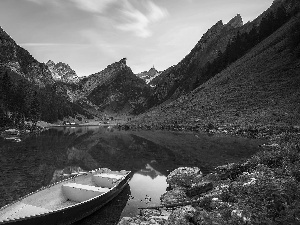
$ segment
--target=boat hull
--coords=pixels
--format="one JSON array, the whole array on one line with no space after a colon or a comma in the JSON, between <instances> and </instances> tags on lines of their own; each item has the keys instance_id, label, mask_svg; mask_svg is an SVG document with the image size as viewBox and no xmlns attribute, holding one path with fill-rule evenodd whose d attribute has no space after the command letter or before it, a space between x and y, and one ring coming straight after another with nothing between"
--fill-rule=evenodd
<instances>
[{"instance_id":1,"label":"boat hull","mask_svg":"<svg viewBox=\"0 0 300 225\"><path fill-rule=\"evenodd\" d=\"M0 224L13 225L41 225L39 224L48 225L66 225L71 224L84 218L88 216L98 210L118 195L124 188L128 183L131 177L131 173L129 173L121 182L117 184L115 188L108 192L100 196L85 202L69 207L55 211L40 215L13 220L0 222Z\"/></svg>"}]
</instances>

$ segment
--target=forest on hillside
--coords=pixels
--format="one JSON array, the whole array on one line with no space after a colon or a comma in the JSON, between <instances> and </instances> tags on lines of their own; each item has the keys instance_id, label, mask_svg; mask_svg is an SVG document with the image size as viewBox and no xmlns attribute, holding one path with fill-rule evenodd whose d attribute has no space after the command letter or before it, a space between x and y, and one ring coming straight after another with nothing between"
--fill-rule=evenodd
<instances>
[{"instance_id":1,"label":"forest on hillside","mask_svg":"<svg viewBox=\"0 0 300 225\"><path fill-rule=\"evenodd\" d=\"M194 82L193 89L197 88L199 86L223 70L228 66L244 55L249 51L255 46L273 33L296 14L296 10L290 13L287 12L284 6L282 6L277 9L275 13L271 11L263 18L258 26L253 26L250 32L246 32L242 33L238 31L236 36L230 41L226 48L224 52L219 51L218 56L215 60L206 64L203 68L197 69L197 65L193 65L189 70L193 73L197 73L196 81ZM293 31L291 35L290 40L292 44L291 48L295 49L299 44L300 40L299 35L299 31ZM299 54L296 55L299 56Z\"/></svg>"},{"instance_id":2,"label":"forest on hillside","mask_svg":"<svg viewBox=\"0 0 300 225\"><path fill-rule=\"evenodd\" d=\"M86 115L88 114L78 105L72 103L57 94L55 86L46 85L46 88L39 88L30 82L19 76L7 71L0 73L0 127L10 126L21 127L25 126L25 121L31 121L34 125L39 120L50 122L54 122L58 120L63 120L64 117L70 116L75 117L77 114Z\"/></svg>"}]
</instances>

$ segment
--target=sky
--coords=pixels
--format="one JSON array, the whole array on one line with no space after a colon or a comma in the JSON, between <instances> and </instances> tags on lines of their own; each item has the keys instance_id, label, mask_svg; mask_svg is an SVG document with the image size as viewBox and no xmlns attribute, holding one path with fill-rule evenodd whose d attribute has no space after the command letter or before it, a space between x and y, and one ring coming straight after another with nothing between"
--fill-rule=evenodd
<instances>
[{"instance_id":1,"label":"sky","mask_svg":"<svg viewBox=\"0 0 300 225\"><path fill-rule=\"evenodd\" d=\"M173 65L175 65L189 53L208 29L220 20L226 23L237 14L241 14L244 22L252 21L272 4L273 0L0 0L0 26L21 46L30 52L39 62L46 62L51 59L56 63L61 62L69 64L79 76L86 76L101 71L108 65L127 57L127 64L136 73L148 70L153 66L158 70L162 71Z\"/></svg>"}]
</instances>

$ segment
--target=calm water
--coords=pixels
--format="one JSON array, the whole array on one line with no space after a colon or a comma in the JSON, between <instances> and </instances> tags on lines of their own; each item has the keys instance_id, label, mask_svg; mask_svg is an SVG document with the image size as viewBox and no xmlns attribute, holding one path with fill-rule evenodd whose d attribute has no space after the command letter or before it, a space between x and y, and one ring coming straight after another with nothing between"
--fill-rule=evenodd
<instances>
[{"instance_id":1,"label":"calm water","mask_svg":"<svg viewBox=\"0 0 300 225\"><path fill-rule=\"evenodd\" d=\"M0 177L0 207L24 195L61 178L63 174L81 170L89 170L101 167L105 167L115 170L125 169L135 172L128 186L120 195L101 210L77 224L116 224L120 217L138 214L138 207L156 205L160 203L159 197L166 191L166 177L170 171L180 166L198 166L205 174L216 166L246 158L256 152L262 141L220 136L210 136L203 134L184 133L160 131L120 131L110 127L96 127L68 128L53 128L37 136L27 138L17 143L0 139L0 166L1 170Z\"/></svg>"}]
</instances>

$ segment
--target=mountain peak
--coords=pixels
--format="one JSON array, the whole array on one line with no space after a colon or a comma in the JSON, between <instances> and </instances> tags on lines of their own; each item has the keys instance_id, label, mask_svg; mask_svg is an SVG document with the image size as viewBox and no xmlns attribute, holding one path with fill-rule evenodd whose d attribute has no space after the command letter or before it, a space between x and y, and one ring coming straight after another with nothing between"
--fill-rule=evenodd
<instances>
[{"instance_id":1,"label":"mountain peak","mask_svg":"<svg viewBox=\"0 0 300 225\"><path fill-rule=\"evenodd\" d=\"M202 37L199 41L196 46L196 48L205 49L207 46L208 42L217 36L221 31L224 27L222 20L220 20L207 31Z\"/></svg>"},{"instance_id":2,"label":"mountain peak","mask_svg":"<svg viewBox=\"0 0 300 225\"><path fill-rule=\"evenodd\" d=\"M119 62L122 66L126 66L126 64L127 58L122 58Z\"/></svg>"},{"instance_id":3,"label":"mountain peak","mask_svg":"<svg viewBox=\"0 0 300 225\"><path fill-rule=\"evenodd\" d=\"M46 64L48 67L51 73L54 80L60 80L67 83L75 83L79 81L79 79L76 73L68 64L61 62L57 63L57 64L51 60L48 60L48 62Z\"/></svg>"},{"instance_id":4,"label":"mountain peak","mask_svg":"<svg viewBox=\"0 0 300 225\"><path fill-rule=\"evenodd\" d=\"M148 72L148 73L153 72L157 73L158 72L154 66L153 64L153 66Z\"/></svg>"},{"instance_id":5,"label":"mountain peak","mask_svg":"<svg viewBox=\"0 0 300 225\"><path fill-rule=\"evenodd\" d=\"M242 18L240 14L237 14L236 16L229 21L226 25L230 26L234 28L237 28L243 26L243 22Z\"/></svg>"},{"instance_id":6,"label":"mountain peak","mask_svg":"<svg viewBox=\"0 0 300 225\"><path fill-rule=\"evenodd\" d=\"M54 61L50 60L47 60L49 61L45 64L48 66L55 66L55 65Z\"/></svg>"},{"instance_id":7,"label":"mountain peak","mask_svg":"<svg viewBox=\"0 0 300 225\"><path fill-rule=\"evenodd\" d=\"M118 62L126 64L127 58L123 58Z\"/></svg>"},{"instance_id":8,"label":"mountain peak","mask_svg":"<svg viewBox=\"0 0 300 225\"><path fill-rule=\"evenodd\" d=\"M153 64L153 67L148 70L150 71L145 71L138 74L136 74L136 76L144 80L145 80L145 81L148 85L153 79L161 74L161 72L157 71L154 66Z\"/></svg>"}]
</instances>

